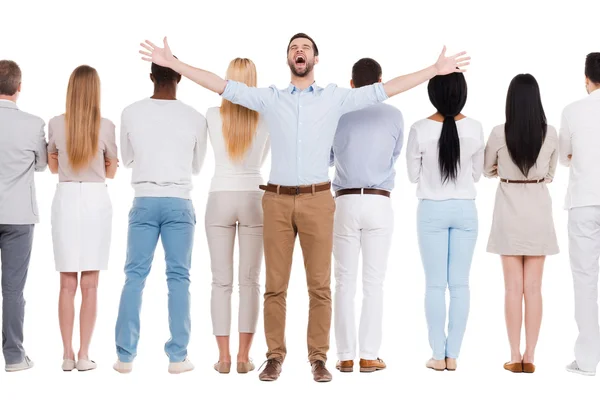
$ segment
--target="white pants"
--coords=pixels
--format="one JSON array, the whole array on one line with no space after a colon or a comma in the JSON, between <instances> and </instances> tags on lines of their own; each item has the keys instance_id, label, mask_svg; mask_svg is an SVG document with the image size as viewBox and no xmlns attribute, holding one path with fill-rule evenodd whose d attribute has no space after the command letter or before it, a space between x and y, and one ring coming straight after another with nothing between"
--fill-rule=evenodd
<instances>
[{"instance_id":1,"label":"white pants","mask_svg":"<svg viewBox=\"0 0 600 400\"><path fill-rule=\"evenodd\" d=\"M378 358L382 335L383 287L393 229L393 212L390 198L379 195L367 194L369 195L345 195L336 198L336 210L335 214L333 254L335 258L335 273L336 285L334 299L334 322L337 351L339 360L355 360L357 347L354 302L357 282L359 255L362 248L363 264L362 275L363 297L359 331L359 356L364 359L373 360Z\"/></svg>"},{"instance_id":2,"label":"white pants","mask_svg":"<svg viewBox=\"0 0 600 400\"><path fill-rule=\"evenodd\" d=\"M600 248L600 206L572 208L569 212L568 224L569 244L569 253L573 277L575 301L575 317L579 332L575 347L575 356L578 367L585 371L595 371L600 358L600 334L598 308L598 283Z\"/></svg>"}]
</instances>

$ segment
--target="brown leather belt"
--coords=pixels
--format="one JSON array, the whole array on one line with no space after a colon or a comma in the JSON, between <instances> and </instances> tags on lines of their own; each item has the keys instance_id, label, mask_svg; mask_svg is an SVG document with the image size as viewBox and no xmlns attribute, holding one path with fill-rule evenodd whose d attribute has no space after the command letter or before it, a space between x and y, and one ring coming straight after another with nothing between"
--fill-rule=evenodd
<instances>
[{"instance_id":1,"label":"brown leather belt","mask_svg":"<svg viewBox=\"0 0 600 400\"><path fill-rule=\"evenodd\" d=\"M385 190L376 189L362 188L364 189L358 188L355 188L351 189L341 189L337 191L336 190L335 196L337 197L345 195L354 194L370 194L381 195L386 197L390 197L390 192Z\"/></svg>"},{"instance_id":2,"label":"brown leather belt","mask_svg":"<svg viewBox=\"0 0 600 400\"><path fill-rule=\"evenodd\" d=\"M270 183L266 185L260 185L259 188L266 191L276 193L276 194L291 195L307 194L319 192L329 190L331 186L330 182L326 183L316 184L304 186L284 186L272 184Z\"/></svg>"},{"instance_id":3,"label":"brown leather belt","mask_svg":"<svg viewBox=\"0 0 600 400\"><path fill-rule=\"evenodd\" d=\"M516 183L521 184L534 183L540 183L545 181L545 179L544 178L536 180L510 180L503 178L501 178L500 181L504 183Z\"/></svg>"}]
</instances>

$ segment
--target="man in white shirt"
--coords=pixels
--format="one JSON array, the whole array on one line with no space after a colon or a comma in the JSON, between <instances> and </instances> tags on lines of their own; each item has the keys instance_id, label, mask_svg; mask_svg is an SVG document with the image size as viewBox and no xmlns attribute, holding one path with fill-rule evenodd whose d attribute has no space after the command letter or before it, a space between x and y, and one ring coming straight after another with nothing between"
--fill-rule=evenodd
<instances>
[{"instance_id":1,"label":"man in white shirt","mask_svg":"<svg viewBox=\"0 0 600 400\"><path fill-rule=\"evenodd\" d=\"M575 317L579 330L579 334L575 347L575 360L567 366L567 371L589 376L595 375L597 365L600 360L600 335L598 309L598 283L600 248L600 165L598 161L600 157L600 53L592 53L587 56L585 68L585 79L586 89L589 95L585 98L569 105L564 109L559 136L559 161L570 168L569 181L565 204L565 208L569 210L568 223L570 261L573 275L575 300Z\"/></svg>"},{"instance_id":2,"label":"man in white shirt","mask_svg":"<svg viewBox=\"0 0 600 400\"><path fill-rule=\"evenodd\" d=\"M194 208L190 198L192 174L198 174L206 152L207 126L204 116L189 106L176 99L177 86L182 76L171 69L152 64L151 80L154 84L154 95L128 106L122 113L121 130L121 153L123 164L132 170L132 185L135 190L135 199L129 215L129 225L127 249L127 259L125 267L126 281L122 292L115 334L118 359L113 368L119 372L128 374L132 369L132 362L136 355L139 336L142 293L151 265L159 236L162 242L165 254L168 291L169 326L171 335L164 348L170 362L168 370L172 374L191 371L194 367L187 357L187 348L190 336L190 313L189 276L196 219Z\"/></svg>"},{"instance_id":3,"label":"man in white shirt","mask_svg":"<svg viewBox=\"0 0 600 400\"><path fill-rule=\"evenodd\" d=\"M21 88L21 70L15 62L1 59L0 64L0 243L2 278L2 345L7 371L21 371L33 367L33 363L26 354L23 345L23 330L25 302L23 292L26 281L32 246L34 226L39 220L35 191L34 172L44 171L47 165L47 146L44 129L45 124L42 118L20 111L16 104Z\"/></svg>"}]
</instances>

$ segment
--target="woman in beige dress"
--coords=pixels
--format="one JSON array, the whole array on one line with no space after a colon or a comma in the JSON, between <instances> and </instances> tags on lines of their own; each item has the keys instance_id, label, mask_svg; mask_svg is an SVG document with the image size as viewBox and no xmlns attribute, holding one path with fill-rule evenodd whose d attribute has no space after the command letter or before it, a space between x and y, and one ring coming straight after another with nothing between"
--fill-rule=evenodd
<instances>
[{"instance_id":1,"label":"woman in beige dress","mask_svg":"<svg viewBox=\"0 0 600 400\"><path fill-rule=\"evenodd\" d=\"M505 281L505 315L512 360L503 367L512 372L534 372L534 354L541 324L542 312L541 284L545 256L559 253L553 221L551 198L546 185L553 179L558 157L557 147L558 141L556 130L547 124L537 82L530 74L520 74L513 79L508 90L506 109L506 123L494 128L488 140L485 151L484 174L488 177L500 177L500 182L497 191L491 231L487 247L488 252L501 255ZM525 303L525 319L526 341L525 352L521 356L520 345L523 298Z\"/></svg>"}]
</instances>

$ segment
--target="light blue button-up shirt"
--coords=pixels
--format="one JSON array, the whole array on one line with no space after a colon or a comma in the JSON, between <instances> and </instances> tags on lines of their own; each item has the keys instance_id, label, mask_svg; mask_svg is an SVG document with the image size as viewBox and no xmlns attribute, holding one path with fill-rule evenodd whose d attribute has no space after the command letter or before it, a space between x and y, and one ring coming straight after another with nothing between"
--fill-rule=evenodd
<instances>
[{"instance_id":1,"label":"light blue button-up shirt","mask_svg":"<svg viewBox=\"0 0 600 400\"><path fill-rule=\"evenodd\" d=\"M357 188L369 188L382 189L390 191L394 188L395 172L394 165L402 149L404 125L402 113L396 107L386 104L378 104L367 108L344 115L340 120L331 152L331 166L335 165L335 176L333 182L333 190Z\"/></svg>"},{"instance_id":2,"label":"light blue button-up shirt","mask_svg":"<svg viewBox=\"0 0 600 400\"><path fill-rule=\"evenodd\" d=\"M255 88L236 81L228 81L222 97L230 101L261 113L267 122L271 141L271 164L270 183L285 186L309 185L329 181L328 171L330 160L330 152L339 119L342 115L383 101L388 98L381 82L356 89L339 88L332 83L323 89L314 84L302 91L291 85L282 91L273 86L266 88Z\"/></svg>"}]
</instances>

